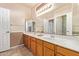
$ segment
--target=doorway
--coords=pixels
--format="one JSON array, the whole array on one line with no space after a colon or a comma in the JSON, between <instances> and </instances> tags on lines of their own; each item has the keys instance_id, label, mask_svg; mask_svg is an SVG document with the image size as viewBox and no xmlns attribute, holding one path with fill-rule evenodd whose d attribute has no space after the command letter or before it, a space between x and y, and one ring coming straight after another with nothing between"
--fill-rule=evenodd
<instances>
[{"instance_id":1,"label":"doorway","mask_svg":"<svg viewBox=\"0 0 79 59\"><path fill-rule=\"evenodd\" d=\"M54 19L50 20L49 21L49 33L54 34Z\"/></svg>"},{"instance_id":2,"label":"doorway","mask_svg":"<svg viewBox=\"0 0 79 59\"><path fill-rule=\"evenodd\" d=\"M62 18L62 35L66 35L66 15L63 15Z\"/></svg>"}]
</instances>

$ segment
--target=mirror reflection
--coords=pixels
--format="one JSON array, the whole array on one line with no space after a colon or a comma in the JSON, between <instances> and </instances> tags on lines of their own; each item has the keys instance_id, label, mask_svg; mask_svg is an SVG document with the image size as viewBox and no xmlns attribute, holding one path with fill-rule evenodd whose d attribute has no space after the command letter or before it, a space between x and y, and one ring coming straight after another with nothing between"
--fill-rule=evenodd
<instances>
[{"instance_id":1,"label":"mirror reflection","mask_svg":"<svg viewBox=\"0 0 79 59\"><path fill-rule=\"evenodd\" d=\"M46 12L40 15L41 16L36 16L36 17L29 21L27 21L28 23L28 30L26 31L31 32L33 32L46 33L60 35L62 35L67 36L65 35L70 36L79 36L79 22L78 24L79 20L79 12L78 14L79 10L79 5L77 4L68 3L70 4L64 4L60 3L62 4L58 3L60 4L55 3L53 6L55 7L50 11L49 10L46 14Z\"/></svg>"}]
</instances>

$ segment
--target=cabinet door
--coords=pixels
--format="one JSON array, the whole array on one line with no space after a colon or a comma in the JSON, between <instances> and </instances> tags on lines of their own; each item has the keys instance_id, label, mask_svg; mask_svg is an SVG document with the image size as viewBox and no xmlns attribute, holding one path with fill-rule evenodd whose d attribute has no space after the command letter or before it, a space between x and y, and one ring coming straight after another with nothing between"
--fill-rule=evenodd
<instances>
[{"instance_id":1,"label":"cabinet door","mask_svg":"<svg viewBox=\"0 0 79 59\"><path fill-rule=\"evenodd\" d=\"M54 56L54 51L53 51L46 47L44 47L44 56Z\"/></svg>"},{"instance_id":2,"label":"cabinet door","mask_svg":"<svg viewBox=\"0 0 79 59\"><path fill-rule=\"evenodd\" d=\"M56 53L56 56L64 56L58 53Z\"/></svg>"},{"instance_id":3,"label":"cabinet door","mask_svg":"<svg viewBox=\"0 0 79 59\"><path fill-rule=\"evenodd\" d=\"M48 42L44 41L43 44L44 46L52 50L54 50L54 44L52 44Z\"/></svg>"},{"instance_id":4,"label":"cabinet door","mask_svg":"<svg viewBox=\"0 0 79 59\"><path fill-rule=\"evenodd\" d=\"M28 36L27 41L28 41L27 48L30 48L31 46L31 41L30 36Z\"/></svg>"},{"instance_id":5,"label":"cabinet door","mask_svg":"<svg viewBox=\"0 0 79 59\"><path fill-rule=\"evenodd\" d=\"M58 46L56 48L58 53L59 53L65 56L79 56L79 53L76 52L65 48Z\"/></svg>"},{"instance_id":6,"label":"cabinet door","mask_svg":"<svg viewBox=\"0 0 79 59\"><path fill-rule=\"evenodd\" d=\"M43 56L43 46L41 44L37 44L36 49L37 47L37 56Z\"/></svg>"},{"instance_id":7,"label":"cabinet door","mask_svg":"<svg viewBox=\"0 0 79 59\"><path fill-rule=\"evenodd\" d=\"M31 50L34 56L35 54L36 56L36 42L31 39Z\"/></svg>"},{"instance_id":8,"label":"cabinet door","mask_svg":"<svg viewBox=\"0 0 79 59\"><path fill-rule=\"evenodd\" d=\"M43 43L44 42L40 39L38 39L36 40L37 44L38 44L42 45Z\"/></svg>"},{"instance_id":9,"label":"cabinet door","mask_svg":"<svg viewBox=\"0 0 79 59\"><path fill-rule=\"evenodd\" d=\"M23 42L25 46L26 47L27 47L28 41L27 37L24 33L23 38Z\"/></svg>"}]
</instances>

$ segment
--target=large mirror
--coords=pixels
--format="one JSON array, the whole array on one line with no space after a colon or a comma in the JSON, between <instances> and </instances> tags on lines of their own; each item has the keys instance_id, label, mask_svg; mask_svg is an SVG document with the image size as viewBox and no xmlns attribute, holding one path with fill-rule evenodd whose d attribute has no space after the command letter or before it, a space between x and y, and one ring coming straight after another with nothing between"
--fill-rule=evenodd
<instances>
[{"instance_id":1,"label":"large mirror","mask_svg":"<svg viewBox=\"0 0 79 59\"><path fill-rule=\"evenodd\" d=\"M31 20L27 21L25 21L25 32L35 32L35 23L36 25L35 21Z\"/></svg>"},{"instance_id":2,"label":"large mirror","mask_svg":"<svg viewBox=\"0 0 79 59\"><path fill-rule=\"evenodd\" d=\"M35 18L36 20L28 22L29 23L28 27L30 32L33 32L46 33L59 35L70 36L74 36L79 37L79 4L73 4L73 6L70 2L70 4L54 4L58 6L57 7L58 9L53 10L55 11L51 10L53 11L47 13ZM59 6L62 8L58 8Z\"/></svg>"}]
</instances>

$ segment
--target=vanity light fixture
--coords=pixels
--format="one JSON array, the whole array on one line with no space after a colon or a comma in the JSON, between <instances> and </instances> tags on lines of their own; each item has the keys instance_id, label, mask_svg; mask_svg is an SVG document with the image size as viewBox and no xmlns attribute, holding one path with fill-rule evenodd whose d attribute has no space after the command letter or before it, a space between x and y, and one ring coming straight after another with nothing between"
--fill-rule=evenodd
<instances>
[{"instance_id":1,"label":"vanity light fixture","mask_svg":"<svg viewBox=\"0 0 79 59\"><path fill-rule=\"evenodd\" d=\"M39 16L48 12L52 10L53 8L54 10L54 4L46 4L44 5L40 8L41 9L36 10L36 15Z\"/></svg>"}]
</instances>

